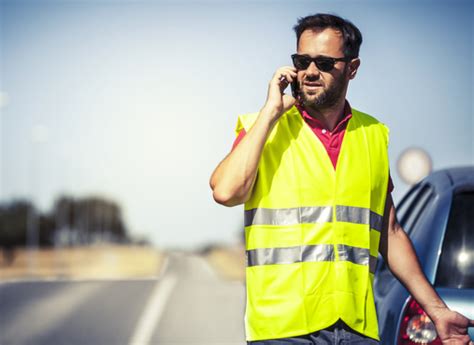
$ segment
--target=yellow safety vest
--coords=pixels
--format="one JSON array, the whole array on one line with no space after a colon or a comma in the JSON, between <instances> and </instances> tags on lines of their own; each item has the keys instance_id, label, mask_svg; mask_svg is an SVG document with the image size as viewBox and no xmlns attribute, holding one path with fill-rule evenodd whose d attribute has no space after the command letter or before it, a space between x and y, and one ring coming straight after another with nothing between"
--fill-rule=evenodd
<instances>
[{"instance_id":1,"label":"yellow safety vest","mask_svg":"<svg viewBox=\"0 0 474 345\"><path fill-rule=\"evenodd\" d=\"M388 183L389 164L387 151L389 132L388 128L371 116L353 109L344 137L335 170L325 148L303 119L296 107L292 107L279 120L271 132L264 146L251 198L245 204L245 215L247 300L245 317L246 337L248 341L282 338L307 334L326 328L341 319L354 330L367 336L379 340L377 318L372 289ZM248 132L259 113L239 116L236 133L243 128Z\"/></svg>"}]
</instances>

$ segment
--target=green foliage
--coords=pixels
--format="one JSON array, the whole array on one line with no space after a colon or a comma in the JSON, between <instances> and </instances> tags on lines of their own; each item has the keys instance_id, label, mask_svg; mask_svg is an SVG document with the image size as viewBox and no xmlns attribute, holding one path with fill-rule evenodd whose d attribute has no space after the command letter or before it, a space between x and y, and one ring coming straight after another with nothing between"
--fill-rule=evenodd
<instances>
[{"instance_id":1,"label":"green foliage","mask_svg":"<svg viewBox=\"0 0 474 345\"><path fill-rule=\"evenodd\" d=\"M76 199L69 196L61 196L56 200L50 213L41 214L29 200L14 200L5 204L0 204L0 246L6 250L16 247L25 246L29 244L43 246L50 246L56 243L63 245L88 244L98 242L125 242L129 241L126 228L123 222L120 206L116 202L100 197L87 197Z\"/></svg>"}]
</instances>

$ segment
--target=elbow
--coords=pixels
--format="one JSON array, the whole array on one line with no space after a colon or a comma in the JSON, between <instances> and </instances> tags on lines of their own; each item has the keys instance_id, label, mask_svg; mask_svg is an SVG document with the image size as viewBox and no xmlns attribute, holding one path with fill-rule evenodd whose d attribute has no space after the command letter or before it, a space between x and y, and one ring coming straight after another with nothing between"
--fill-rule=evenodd
<instances>
[{"instance_id":1,"label":"elbow","mask_svg":"<svg viewBox=\"0 0 474 345\"><path fill-rule=\"evenodd\" d=\"M218 187L217 187L213 189L213 197L216 202L222 205L229 207L235 206L244 203L246 198L244 198L239 195L235 193L232 193L228 191L219 189Z\"/></svg>"},{"instance_id":2,"label":"elbow","mask_svg":"<svg viewBox=\"0 0 474 345\"><path fill-rule=\"evenodd\" d=\"M213 192L213 199L218 203L225 206L230 207L242 204L246 202L250 196L248 185L247 187L245 183L239 184L235 183L235 180L229 181L225 179L220 178L214 173L209 182L210 187Z\"/></svg>"}]
</instances>

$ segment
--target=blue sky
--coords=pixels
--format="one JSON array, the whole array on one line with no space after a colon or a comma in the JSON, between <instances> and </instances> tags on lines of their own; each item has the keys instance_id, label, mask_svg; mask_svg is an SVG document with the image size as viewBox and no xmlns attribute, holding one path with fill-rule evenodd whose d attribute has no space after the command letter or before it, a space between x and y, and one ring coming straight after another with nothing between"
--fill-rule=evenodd
<instances>
[{"instance_id":1,"label":"blue sky","mask_svg":"<svg viewBox=\"0 0 474 345\"><path fill-rule=\"evenodd\" d=\"M318 12L334 13L349 19L359 27L364 38L360 53L362 63L357 76L350 84L348 98L352 106L374 116L389 126L391 135L389 150L396 202L408 188L396 173L396 159L407 147L422 147L431 155L435 169L474 163L473 122L473 4L469 1L170 1L12 1L0 0L0 91L9 101L0 110L0 201L7 201L17 197L32 197L43 210L48 210L60 192L80 196L98 194L108 196L121 203L127 224L133 234L144 234L159 246L193 246L211 242L232 242L242 224L242 207L227 208L214 204L208 184L209 176L219 161L229 152L234 136L233 131L238 114L259 110L264 103L268 81L279 66L290 64L290 56L295 50L295 38L292 29L298 17Z\"/></svg>"}]
</instances>

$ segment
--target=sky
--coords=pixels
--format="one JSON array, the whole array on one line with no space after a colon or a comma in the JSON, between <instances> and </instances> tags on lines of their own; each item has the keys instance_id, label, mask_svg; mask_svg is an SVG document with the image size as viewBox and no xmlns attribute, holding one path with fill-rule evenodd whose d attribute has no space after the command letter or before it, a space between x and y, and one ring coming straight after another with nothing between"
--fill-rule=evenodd
<instances>
[{"instance_id":1,"label":"sky","mask_svg":"<svg viewBox=\"0 0 474 345\"><path fill-rule=\"evenodd\" d=\"M398 157L406 148L419 147L430 153L434 170L455 166L474 164L473 81L474 34L473 23L474 4L470 1L371 1L229 1L13 0L0 0L0 203L27 196L44 211L50 210L56 198L63 193L78 197L101 195L120 202L126 224L132 234L149 238L156 246L190 248L210 243L231 243L237 240L243 224L243 206L227 208L214 203L208 180L215 167L231 149L237 115L260 110L264 103L269 80L278 67L291 64L290 55L295 52L295 35L292 29L298 18L319 12L334 13L350 20L360 28L364 40L360 50L361 66L355 79L351 81L347 98L353 107L374 116L390 128L389 156L396 203L409 188L400 178L396 166Z\"/></svg>"}]
</instances>

